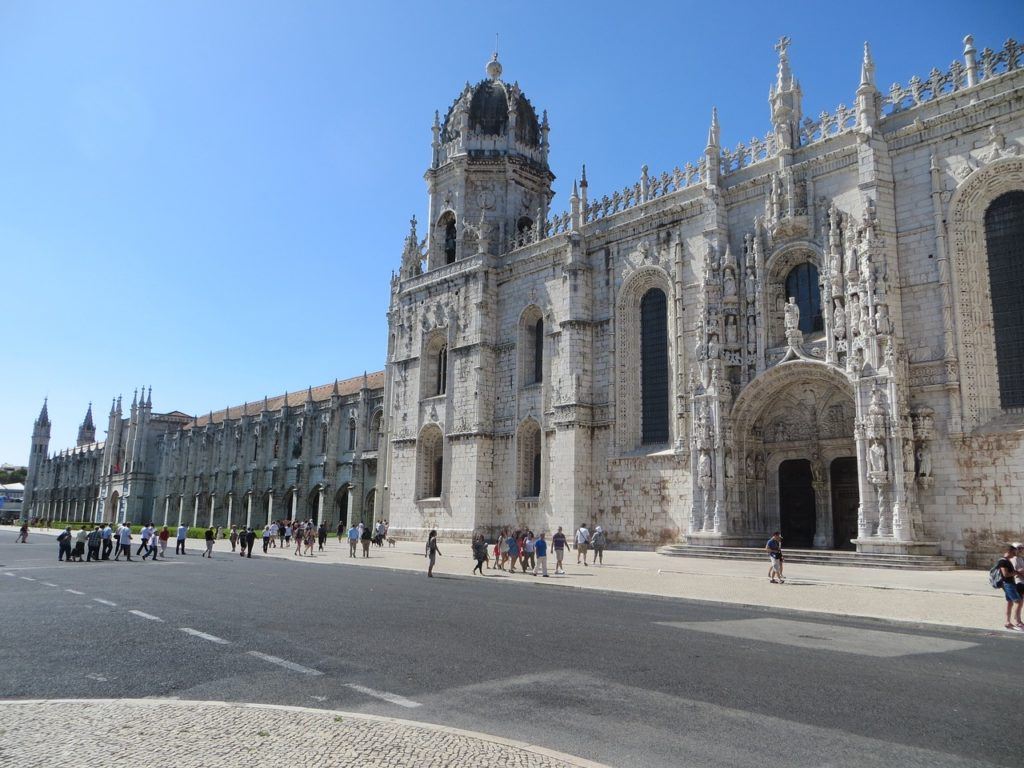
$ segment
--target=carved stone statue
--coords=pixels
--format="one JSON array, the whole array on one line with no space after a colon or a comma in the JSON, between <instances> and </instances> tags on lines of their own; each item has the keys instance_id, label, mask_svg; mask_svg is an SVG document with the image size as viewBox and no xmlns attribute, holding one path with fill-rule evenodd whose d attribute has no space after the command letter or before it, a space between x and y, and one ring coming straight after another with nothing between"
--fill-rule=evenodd
<instances>
[{"instance_id":1,"label":"carved stone statue","mask_svg":"<svg viewBox=\"0 0 1024 768\"><path fill-rule=\"evenodd\" d=\"M787 332L791 331L795 331L799 329L800 312L799 307L795 302L795 297L789 297L788 302L785 306L785 328Z\"/></svg>"},{"instance_id":2,"label":"carved stone statue","mask_svg":"<svg viewBox=\"0 0 1024 768\"><path fill-rule=\"evenodd\" d=\"M720 358L720 348L717 335L711 334L709 337L707 346L708 354L708 358L712 360Z\"/></svg>"},{"instance_id":3,"label":"carved stone statue","mask_svg":"<svg viewBox=\"0 0 1024 768\"><path fill-rule=\"evenodd\" d=\"M698 460L698 483L699 487L706 490L712 488L712 472L711 459L708 451L701 449Z\"/></svg>"},{"instance_id":4,"label":"carved stone statue","mask_svg":"<svg viewBox=\"0 0 1024 768\"><path fill-rule=\"evenodd\" d=\"M737 330L736 317L731 315L726 318L726 326L725 330L727 343L733 344L737 342Z\"/></svg>"},{"instance_id":5,"label":"carved stone statue","mask_svg":"<svg viewBox=\"0 0 1024 768\"><path fill-rule=\"evenodd\" d=\"M727 269L725 272L723 282L725 298L734 298L737 294L737 286L735 277L731 269Z\"/></svg>"},{"instance_id":6,"label":"carved stone statue","mask_svg":"<svg viewBox=\"0 0 1024 768\"><path fill-rule=\"evenodd\" d=\"M869 464L872 471L878 473L882 473L886 471L886 451L884 446L881 441L872 442L869 451Z\"/></svg>"},{"instance_id":7,"label":"carved stone statue","mask_svg":"<svg viewBox=\"0 0 1024 768\"><path fill-rule=\"evenodd\" d=\"M749 302L754 302L756 297L756 283L753 265L748 265L747 267L745 281L745 287L746 297Z\"/></svg>"},{"instance_id":8,"label":"carved stone statue","mask_svg":"<svg viewBox=\"0 0 1024 768\"><path fill-rule=\"evenodd\" d=\"M836 299L833 315L833 328L834 334L837 339L845 339L846 335L846 313L839 300L840 299Z\"/></svg>"},{"instance_id":9,"label":"carved stone statue","mask_svg":"<svg viewBox=\"0 0 1024 768\"><path fill-rule=\"evenodd\" d=\"M877 334L890 334L890 326L887 305L882 302L875 307L875 329Z\"/></svg>"},{"instance_id":10,"label":"carved stone statue","mask_svg":"<svg viewBox=\"0 0 1024 768\"><path fill-rule=\"evenodd\" d=\"M861 309L859 296L855 294L850 298L850 329L851 335L859 333L860 325Z\"/></svg>"},{"instance_id":11,"label":"carved stone statue","mask_svg":"<svg viewBox=\"0 0 1024 768\"><path fill-rule=\"evenodd\" d=\"M919 478L930 478L932 475L932 467L931 452L927 443L921 443L918 448L916 453L917 465L917 474Z\"/></svg>"}]
</instances>

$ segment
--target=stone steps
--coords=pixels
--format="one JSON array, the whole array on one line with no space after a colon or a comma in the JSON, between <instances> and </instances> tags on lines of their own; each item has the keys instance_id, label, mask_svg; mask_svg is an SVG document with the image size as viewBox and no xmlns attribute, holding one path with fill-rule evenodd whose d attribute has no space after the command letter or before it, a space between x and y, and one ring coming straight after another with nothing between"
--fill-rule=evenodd
<instances>
[{"instance_id":1,"label":"stone steps","mask_svg":"<svg viewBox=\"0 0 1024 768\"><path fill-rule=\"evenodd\" d=\"M937 555L865 554L848 551L793 549L786 548L784 552L786 562L825 565L884 568L908 570L954 570L959 567L949 558ZM734 560L767 560L767 553L760 548L725 547L682 544L672 544L658 548L657 553L668 556Z\"/></svg>"}]
</instances>

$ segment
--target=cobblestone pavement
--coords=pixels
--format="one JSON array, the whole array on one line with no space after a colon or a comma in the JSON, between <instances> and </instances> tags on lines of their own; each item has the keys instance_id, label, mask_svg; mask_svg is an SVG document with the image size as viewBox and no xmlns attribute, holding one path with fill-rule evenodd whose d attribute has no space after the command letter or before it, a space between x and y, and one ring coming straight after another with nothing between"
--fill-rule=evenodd
<instances>
[{"instance_id":1,"label":"cobblestone pavement","mask_svg":"<svg viewBox=\"0 0 1024 768\"><path fill-rule=\"evenodd\" d=\"M513 768L602 768L599 764L539 747L443 727L351 713L267 705L149 699L108 700L0 701L0 766L15 768L102 766L141 768L170 765L176 768L251 768L258 765L283 765L324 768L428 768L483 766L507 766Z\"/></svg>"}]
</instances>

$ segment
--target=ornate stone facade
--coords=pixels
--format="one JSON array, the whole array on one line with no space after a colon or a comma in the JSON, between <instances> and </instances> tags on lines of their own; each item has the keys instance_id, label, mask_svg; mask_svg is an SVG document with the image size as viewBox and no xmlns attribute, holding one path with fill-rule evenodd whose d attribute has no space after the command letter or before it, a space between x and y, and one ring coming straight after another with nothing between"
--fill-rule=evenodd
<instances>
[{"instance_id":1,"label":"ornate stone facade","mask_svg":"<svg viewBox=\"0 0 1024 768\"><path fill-rule=\"evenodd\" d=\"M518 86L504 83L496 56L480 84L465 87L443 121L435 117L426 238L420 239L414 219L392 286L385 398L389 448L381 484L386 518L410 536L435 527L454 537L511 524L546 529L598 520L618 543L649 545L673 540L760 546L770 531L781 527L789 544L879 552L947 554L962 560L1024 530L1024 409L1001 402L998 366L1012 364L997 354L986 248L986 210L1007 191L1024 190L1024 76L1018 44L978 52L968 36L960 63L881 93L866 45L853 105L813 119L802 118L801 94L783 37L770 102L771 132L731 150L722 147L716 113L701 157L660 175L643 168L639 182L592 201L584 167L565 213L552 214L546 112L540 120Z\"/></svg>"},{"instance_id":2,"label":"ornate stone facade","mask_svg":"<svg viewBox=\"0 0 1024 768\"><path fill-rule=\"evenodd\" d=\"M177 411L164 414L152 413L151 391L133 399L128 418L124 418L119 397L111 406L106 441L96 442L90 407L76 447L47 456L50 423L45 403L36 424L26 488L32 492L24 507L26 516L68 520L153 522L162 524L262 526L275 519L312 519L334 525L341 521L373 519L376 502L376 469L383 424L383 373L375 373L352 379L194 417Z\"/></svg>"}]
</instances>

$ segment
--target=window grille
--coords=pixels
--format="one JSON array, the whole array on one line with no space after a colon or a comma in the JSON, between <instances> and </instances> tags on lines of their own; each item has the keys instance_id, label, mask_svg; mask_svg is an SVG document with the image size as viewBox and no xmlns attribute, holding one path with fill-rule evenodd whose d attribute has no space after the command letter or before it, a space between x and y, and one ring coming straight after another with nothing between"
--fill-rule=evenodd
<instances>
[{"instance_id":1,"label":"window grille","mask_svg":"<svg viewBox=\"0 0 1024 768\"><path fill-rule=\"evenodd\" d=\"M985 214L985 228L1001 406L1005 409L1024 407L1024 191L1014 191L1002 195L991 204Z\"/></svg>"},{"instance_id":2,"label":"window grille","mask_svg":"<svg viewBox=\"0 0 1024 768\"><path fill-rule=\"evenodd\" d=\"M652 288L645 293L640 302L641 326L641 352L642 444L668 443L669 439L669 386L667 308L666 296L660 289Z\"/></svg>"}]
</instances>

